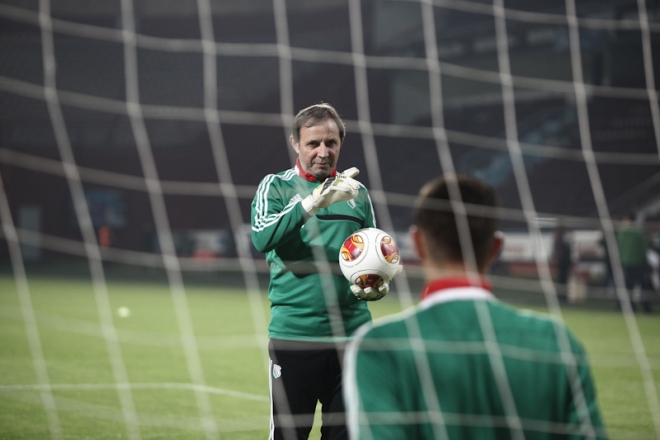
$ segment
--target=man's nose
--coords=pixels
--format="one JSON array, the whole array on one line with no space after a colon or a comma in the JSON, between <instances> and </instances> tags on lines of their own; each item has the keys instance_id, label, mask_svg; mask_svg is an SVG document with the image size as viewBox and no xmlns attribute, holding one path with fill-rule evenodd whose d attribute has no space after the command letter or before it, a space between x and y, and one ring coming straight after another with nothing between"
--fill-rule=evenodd
<instances>
[{"instance_id":1,"label":"man's nose","mask_svg":"<svg viewBox=\"0 0 660 440\"><path fill-rule=\"evenodd\" d=\"M326 157L328 156L328 152L329 150L325 143L322 142L319 147L317 154L318 156L322 157Z\"/></svg>"}]
</instances>

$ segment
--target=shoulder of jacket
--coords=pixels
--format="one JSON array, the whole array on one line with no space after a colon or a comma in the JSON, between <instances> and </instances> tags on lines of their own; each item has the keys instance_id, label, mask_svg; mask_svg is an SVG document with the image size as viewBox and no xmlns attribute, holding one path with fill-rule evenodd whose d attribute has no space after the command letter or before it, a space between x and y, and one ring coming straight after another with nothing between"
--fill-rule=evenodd
<instances>
[{"instance_id":1,"label":"shoulder of jacket","mask_svg":"<svg viewBox=\"0 0 660 440\"><path fill-rule=\"evenodd\" d=\"M283 183L291 181L298 175L295 169L289 169L278 173L268 174L260 181L259 186L262 190L265 186L268 188L272 186L279 186Z\"/></svg>"},{"instance_id":2,"label":"shoulder of jacket","mask_svg":"<svg viewBox=\"0 0 660 440\"><path fill-rule=\"evenodd\" d=\"M363 197L370 200L369 190L367 188L363 183L359 182L359 188L358 197Z\"/></svg>"},{"instance_id":3,"label":"shoulder of jacket","mask_svg":"<svg viewBox=\"0 0 660 440\"><path fill-rule=\"evenodd\" d=\"M298 174L295 168L291 168L277 173L267 174L262 180L262 182L267 180L271 180L288 181L294 178Z\"/></svg>"}]
</instances>

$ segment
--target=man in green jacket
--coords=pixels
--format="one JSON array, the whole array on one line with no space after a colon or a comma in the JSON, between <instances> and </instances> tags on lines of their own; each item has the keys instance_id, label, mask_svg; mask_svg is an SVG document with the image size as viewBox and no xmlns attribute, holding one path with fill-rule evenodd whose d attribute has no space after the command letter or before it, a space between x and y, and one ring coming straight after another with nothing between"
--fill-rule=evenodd
<instances>
[{"instance_id":1,"label":"man in green jacket","mask_svg":"<svg viewBox=\"0 0 660 440\"><path fill-rule=\"evenodd\" d=\"M492 188L466 175L434 180L422 189L415 212L416 228L410 232L427 281L419 306L379 322L363 325L347 348L344 369L344 384L350 438L375 440L414 439L600 439L606 437L596 400L589 365L582 345L562 323L549 317L514 309L496 300L484 276L501 249L503 239L497 232L496 210L498 203ZM451 199L465 203L467 216L452 212Z\"/></svg>"},{"instance_id":2,"label":"man in green jacket","mask_svg":"<svg viewBox=\"0 0 660 440\"><path fill-rule=\"evenodd\" d=\"M643 231L633 222L634 214L629 214L623 217L621 224L621 228L617 234L617 243L621 264L623 269L626 288L631 298L633 290L637 286L642 292L642 306L645 312L651 312L651 303L645 290L649 287L645 281L648 274L649 268L647 261L647 240ZM632 302L633 310L636 305ZM622 306L617 302L619 308Z\"/></svg>"},{"instance_id":3,"label":"man in green jacket","mask_svg":"<svg viewBox=\"0 0 660 440\"><path fill-rule=\"evenodd\" d=\"M352 233L362 228L375 227L374 213L367 189L353 178L359 172L355 167L337 174L336 166L345 133L344 124L334 108L326 104L317 104L300 111L294 120L290 142L298 157L295 166L283 172L268 175L261 181L252 204L252 240L258 250L265 253L270 270L269 298L271 302L271 318L269 326L269 338L271 406L271 439L308 439L317 402L321 402L323 410L323 439L347 439L341 386L341 361L345 344L359 326L372 320L365 300L376 299L387 293L389 286L385 283L378 291L351 286L336 266L342 242Z\"/></svg>"}]
</instances>

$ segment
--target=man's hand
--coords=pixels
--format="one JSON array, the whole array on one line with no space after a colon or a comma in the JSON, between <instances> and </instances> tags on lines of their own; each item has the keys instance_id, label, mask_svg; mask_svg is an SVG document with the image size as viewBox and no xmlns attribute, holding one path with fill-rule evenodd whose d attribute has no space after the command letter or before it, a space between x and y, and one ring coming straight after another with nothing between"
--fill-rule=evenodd
<instances>
[{"instance_id":1,"label":"man's hand","mask_svg":"<svg viewBox=\"0 0 660 440\"><path fill-rule=\"evenodd\" d=\"M389 291L389 283L384 282L376 289L370 287L362 288L356 284L349 285L353 294L360 300L369 301L373 301L378 300L384 297Z\"/></svg>"},{"instance_id":2,"label":"man's hand","mask_svg":"<svg viewBox=\"0 0 660 440\"><path fill-rule=\"evenodd\" d=\"M313 190L311 194L302 200L302 206L309 215L313 215L321 208L327 207L334 203L353 199L358 195L360 183L352 178L359 174L359 170L355 166L341 173L339 173L334 177L329 177L323 183Z\"/></svg>"},{"instance_id":3,"label":"man's hand","mask_svg":"<svg viewBox=\"0 0 660 440\"><path fill-rule=\"evenodd\" d=\"M384 282L376 289L370 287L362 288L356 284L350 285L350 289L355 296L360 300L371 301L379 300L389 293L389 283L395 279L399 275L404 268L400 265L397 269L397 271L389 282Z\"/></svg>"}]
</instances>

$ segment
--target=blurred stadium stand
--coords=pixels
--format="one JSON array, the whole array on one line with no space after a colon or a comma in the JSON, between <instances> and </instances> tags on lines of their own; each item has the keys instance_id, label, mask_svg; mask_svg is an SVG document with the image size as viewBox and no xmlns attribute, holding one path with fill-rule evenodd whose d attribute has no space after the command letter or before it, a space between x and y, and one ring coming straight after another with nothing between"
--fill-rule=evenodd
<instances>
[{"instance_id":1,"label":"blurred stadium stand","mask_svg":"<svg viewBox=\"0 0 660 440\"><path fill-rule=\"evenodd\" d=\"M67 182L63 177L27 168L10 159L11 152L60 161L45 101L0 91L0 167L13 210L25 205L40 206L44 234L80 240L70 203ZM125 99L123 44L55 33L58 90L121 101ZM143 176L127 116L63 105L63 111L78 166L139 177ZM214 183L218 181L205 122L147 119L146 123L159 173L162 180ZM525 154L525 161L537 211L557 216L598 217L584 161L574 157ZM204 104L202 54L198 52L170 52L139 48L140 97L143 104L201 108ZM218 107L223 110L279 114L281 108L279 61L277 57L218 56ZM594 152L657 154L648 100L590 96L589 113ZM520 142L580 152L580 139L576 108L570 93L515 90ZM645 87L639 32L584 29L582 33L584 78L591 84L625 87ZM374 123L430 127L427 72L391 69L368 69L370 106ZM262 176L291 166L283 127L224 124L222 128L235 184L255 188ZM443 75L446 129L504 140L504 120L500 85ZM512 74L571 82L570 57L565 26L510 21ZM380 56L424 57L424 44L418 3L363 1L366 54ZM438 42L441 62L498 72L492 16L437 8ZM376 136L377 149L386 192L414 195L422 183L441 172L436 146L430 139ZM345 1L318 2L287 2L291 46L346 52L351 48L348 13ZM319 100L333 103L348 122L357 120L354 73L351 65L293 61L294 103L296 110ZM614 160L598 164L603 186L613 216L649 204L658 193L658 163L628 164ZM41 86L43 82L40 28L0 16L0 76ZM277 43L271 1L252 1L249 8L238 1L214 2L214 24L217 42ZM505 207L519 209L521 205L508 151L450 142L457 170L483 177L497 188ZM137 11L140 34L171 38L199 38L199 24L194 2L141 2ZM171 227L176 231L229 229L225 205L220 196L167 195ZM143 250L145 230L154 220L144 191L120 189L126 222L117 233L117 248ZM117 7L76 1L54 2L53 16L73 22L116 28L121 25ZM630 1L578 1L580 17L621 18L636 16ZM359 133L349 131L340 166L359 166L361 181L370 184ZM507 1L507 8L564 14L555 1ZM391 205L395 229L405 230L411 221L409 207ZM647 1L649 16L657 18L660 2ZM247 220L251 197L244 197L240 202ZM660 83L660 57L654 57L656 84ZM35 8L31 3L6 1L4 5ZM1 247L0 259L8 260L6 247ZM411 105L411 96L419 96L418 105ZM88 182L89 188L105 188ZM660 44L657 32L652 43Z\"/></svg>"}]
</instances>

